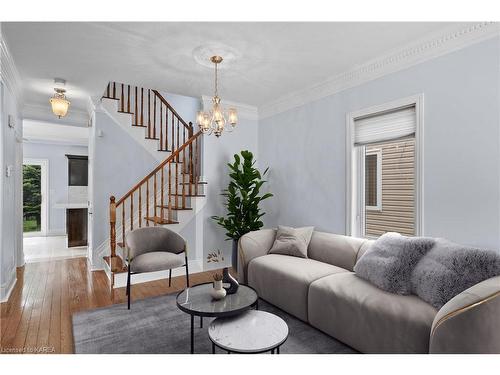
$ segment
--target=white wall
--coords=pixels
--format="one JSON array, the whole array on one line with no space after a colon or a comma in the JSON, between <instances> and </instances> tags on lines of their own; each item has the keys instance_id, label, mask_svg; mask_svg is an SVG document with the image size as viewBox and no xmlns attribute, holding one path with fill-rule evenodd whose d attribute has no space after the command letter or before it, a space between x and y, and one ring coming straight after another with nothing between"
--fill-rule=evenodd
<instances>
[{"instance_id":1,"label":"white wall","mask_svg":"<svg viewBox=\"0 0 500 375\"><path fill-rule=\"evenodd\" d=\"M21 172L17 161L22 158L22 149L21 145L22 135L21 119L18 108L18 104L14 95L2 79L0 83L0 162L1 166L0 183L0 302L6 300L16 280L16 267L25 264L22 255L22 227L21 216L16 216L18 212L17 208L22 199L19 193ZM7 126L9 114L15 120L15 129ZM5 176L8 165L12 167L13 171L10 177Z\"/></svg>"},{"instance_id":2,"label":"white wall","mask_svg":"<svg viewBox=\"0 0 500 375\"><path fill-rule=\"evenodd\" d=\"M48 235L57 235L66 234L66 209L54 207L58 203L67 203L68 199L68 160L66 155L88 155L88 148L83 146L61 145L41 143L25 143L23 145L24 158L43 159L48 159L49 186L48 227Z\"/></svg>"},{"instance_id":3,"label":"white wall","mask_svg":"<svg viewBox=\"0 0 500 375\"><path fill-rule=\"evenodd\" d=\"M259 156L261 164L270 165L269 188L276 196L265 203L268 214L265 218L266 226L287 225L314 225L319 230L340 233L345 233L346 198L345 185L345 145L346 113L420 93L424 93L424 224L423 233L428 236L445 237L458 242L498 249L500 245L500 178L499 77L500 55L499 38L488 40L313 102L261 120L259 124Z\"/></svg>"}]
</instances>

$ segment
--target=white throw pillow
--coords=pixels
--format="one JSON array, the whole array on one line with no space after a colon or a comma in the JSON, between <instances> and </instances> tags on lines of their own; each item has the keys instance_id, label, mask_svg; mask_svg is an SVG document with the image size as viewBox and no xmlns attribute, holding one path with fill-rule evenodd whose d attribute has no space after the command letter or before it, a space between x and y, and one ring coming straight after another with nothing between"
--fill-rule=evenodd
<instances>
[{"instance_id":1,"label":"white throw pillow","mask_svg":"<svg viewBox=\"0 0 500 375\"><path fill-rule=\"evenodd\" d=\"M283 226L279 226L273 246L268 253L271 254L279 254L307 258L307 249L313 233L314 227L309 227L295 228Z\"/></svg>"}]
</instances>

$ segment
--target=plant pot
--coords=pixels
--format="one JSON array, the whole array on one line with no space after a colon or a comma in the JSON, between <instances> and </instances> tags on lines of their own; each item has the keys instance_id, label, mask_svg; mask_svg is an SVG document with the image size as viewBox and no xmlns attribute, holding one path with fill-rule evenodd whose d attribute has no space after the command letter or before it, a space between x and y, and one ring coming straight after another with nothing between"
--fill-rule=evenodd
<instances>
[{"instance_id":1,"label":"plant pot","mask_svg":"<svg viewBox=\"0 0 500 375\"><path fill-rule=\"evenodd\" d=\"M233 239L232 242L232 259L231 257L233 271L236 272L237 272L238 268L238 239Z\"/></svg>"},{"instance_id":2,"label":"plant pot","mask_svg":"<svg viewBox=\"0 0 500 375\"><path fill-rule=\"evenodd\" d=\"M223 280L213 281L213 288L210 293L213 299L218 300L223 299L226 295L226 291L223 287Z\"/></svg>"}]
</instances>

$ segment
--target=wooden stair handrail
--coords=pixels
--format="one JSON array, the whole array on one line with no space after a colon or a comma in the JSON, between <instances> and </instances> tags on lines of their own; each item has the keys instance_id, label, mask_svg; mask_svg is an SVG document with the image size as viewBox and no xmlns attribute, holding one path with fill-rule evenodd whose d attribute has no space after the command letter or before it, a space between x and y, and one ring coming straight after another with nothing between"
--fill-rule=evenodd
<instances>
[{"instance_id":1,"label":"wooden stair handrail","mask_svg":"<svg viewBox=\"0 0 500 375\"><path fill-rule=\"evenodd\" d=\"M134 192L138 189L148 180L152 177L166 165L170 162L174 160L180 153L182 151L187 147L198 137L203 133L199 131L192 136L181 146L175 151L166 159L161 163L151 172L146 176L138 183L116 202L116 206L121 205L126 198L127 198Z\"/></svg>"},{"instance_id":2,"label":"wooden stair handrail","mask_svg":"<svg viewBox=\"0 0 500 375\"><path fill-rule=\"evenodd\" d=\"M157 96L159 100L163 102L170 110L180 121L186 128L191 129L192 125L188 125L177 112L168 102L159 92L158 90L152 89L153 93Z\"/></svg>"}]
</instances>

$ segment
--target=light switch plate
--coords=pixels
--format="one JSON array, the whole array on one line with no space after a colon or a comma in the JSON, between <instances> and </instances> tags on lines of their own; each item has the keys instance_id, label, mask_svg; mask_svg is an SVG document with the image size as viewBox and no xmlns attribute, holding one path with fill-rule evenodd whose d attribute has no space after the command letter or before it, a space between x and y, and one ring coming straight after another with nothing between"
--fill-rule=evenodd
<instances>
[{"instance_id":1,"label":"light switch plate","mask_svg":"<svg viewBox=\"0 0 500 375\"><path fill-rule=\"evenodd\" d=\"M14 167L13 165L8 165L6 168L6 177L11 177L12 175L12 174Z\"/></svg>"},{"instance_id":2,"label":"light switch plate","mask_svg":"<svg viewBox=\"0 0 500 375\"><path fill-rule=\"evenodd\" d=\"M15 126L15 121L12 115L8 115L8 125L10 128L14 128Z\"/></svg>"}]
</instances>

